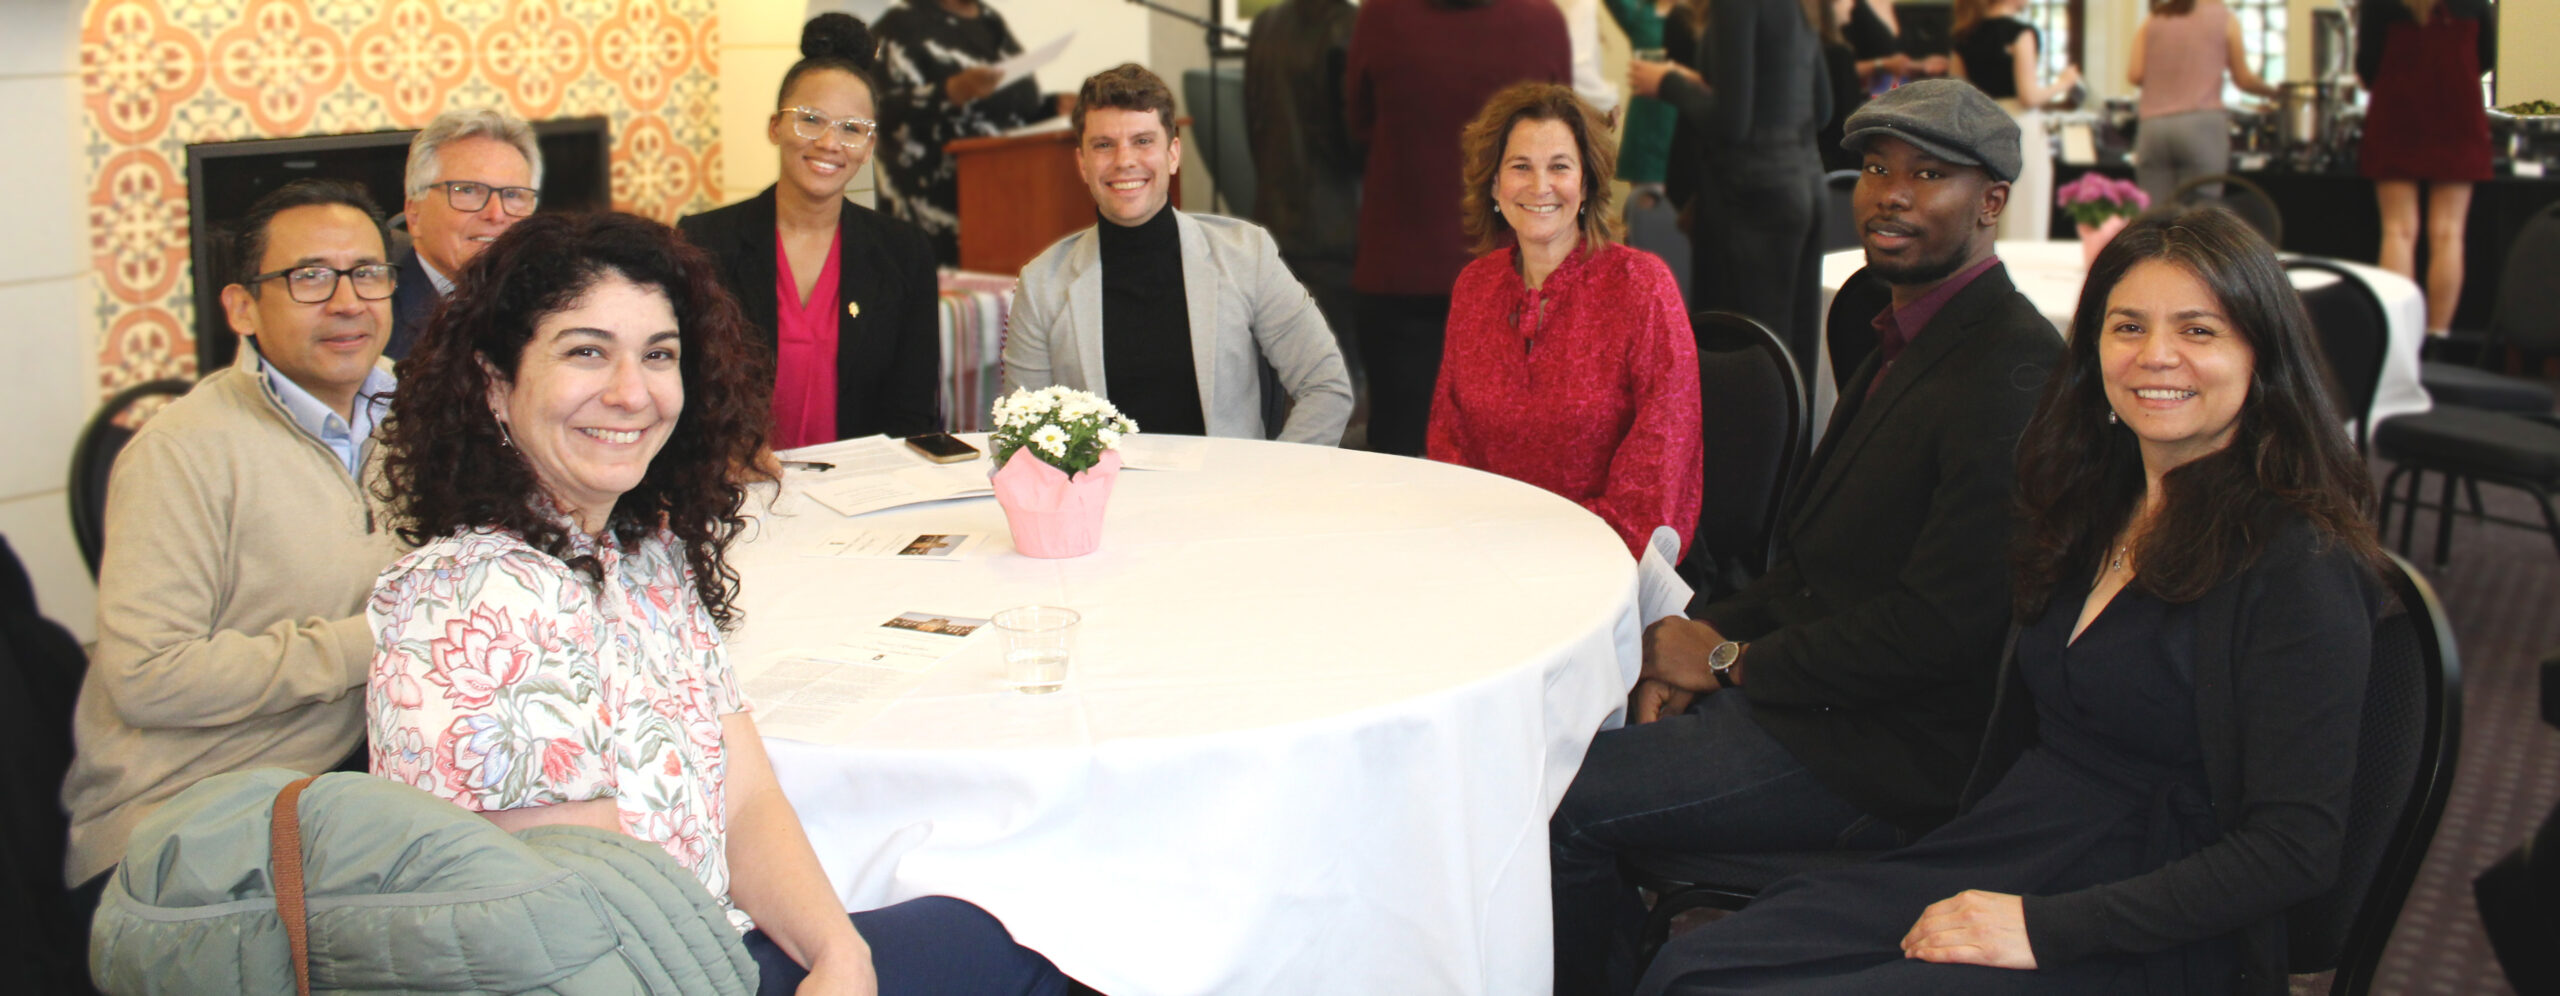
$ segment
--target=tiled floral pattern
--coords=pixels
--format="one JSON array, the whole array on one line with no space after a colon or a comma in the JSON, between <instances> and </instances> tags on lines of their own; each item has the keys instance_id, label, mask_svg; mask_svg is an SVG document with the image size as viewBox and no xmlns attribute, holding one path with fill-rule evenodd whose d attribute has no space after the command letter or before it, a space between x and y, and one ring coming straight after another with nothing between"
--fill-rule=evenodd
<instances>
[{"instance_id":1,"label":"tiled floral pattern","mask_svg":"<svg viewBox=\"0 0 2560 996\"><path fill-rule=\"evenodd\" d=\"M450 107L499 105L530 120L602 114L612 120L612 196L615 207L668 221L718 201L717 24L711 0L92 0L82 25L80 58L91 249L95 268L102 394L145 380L195 373L184 149L194 143L415 128Z\"/></svg>"}]
</instances>

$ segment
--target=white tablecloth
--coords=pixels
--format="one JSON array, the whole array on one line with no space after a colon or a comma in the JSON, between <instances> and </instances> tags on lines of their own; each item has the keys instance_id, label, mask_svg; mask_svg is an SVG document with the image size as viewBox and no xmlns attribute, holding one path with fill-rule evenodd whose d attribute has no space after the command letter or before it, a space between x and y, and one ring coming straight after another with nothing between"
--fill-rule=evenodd
<instances>
[{"instance_id":1,"label":"white tablecloth","mask_svg":"<svg viewBox=\"0 0 2560 996\"><path fill-rule=\"evenodd\" d=\"M741 675L758 673L777 653L912 609L982 615L1016 604L1061 604L1084 613L1072 678L1063 693L1030 697L1004 689L995 632L940 665L920 688L834 747L769 738L774 764L844 902L856 911L928 894L951 894L984 906L1069 973L1110 994L1545 993L1551 968L1546 823L1597 728L1620 708L1639 664L1635 561L1603 521L1548 491L1455 466L1323 447L1211 439L1201 470L1121 473L1097 554L1056 562L1013 553L992 497L915 506L848 520L801 497L786 497L733 557L743 576L746 623L730 644ZM994 534L990 548L960 563L853 561L803 556L819 537L851 527Z\"/></svg>"},{"instance_id":2,"label":"white tablecloth","mask_svg":"<svg viewBox=\"0 0 2560 996\"><path fill-rule=\"evenodd\" d=\"M2418 380L2418 360L2424 337L2425 308L2420 289L2408 279L2368 264L2330 259L2363 279L2381 301L2389 324L2389 346L2368 419L2370 425L2392 416L2427 411L2432 403ZM2082 246L2078 241L1998 241L1996 249L2016 287L2060 330L2067 334L2085 275ZM1865 263L1862 249L1849 249L1826 254L1823 259L1822 314L1828 314L1832 294ZM1821 433L1837 395L1831 378L1826 339L1816 370L1816 437ZM2309 290L2333 278L2314 272L2295 273L2297 284Z\"/></svg>"}]
</instances>

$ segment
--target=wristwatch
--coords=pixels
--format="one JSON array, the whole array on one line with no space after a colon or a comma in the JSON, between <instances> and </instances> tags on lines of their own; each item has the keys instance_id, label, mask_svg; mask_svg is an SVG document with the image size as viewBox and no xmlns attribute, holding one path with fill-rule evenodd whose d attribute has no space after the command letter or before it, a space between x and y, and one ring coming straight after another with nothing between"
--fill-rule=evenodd
<instances>
[{"instance_id":1,"label":"wristwatch","mask_svg":"<svg viewBox=\"0 0 2560 996\"><path fill-rule=\"evenodd\" d=\"M1726 640L1713 647L1708 656L1708 664L1720 687L1725 688L1738 687L1739 683L1731 673L1747 644Z\"/></svg>"}]
</instances>

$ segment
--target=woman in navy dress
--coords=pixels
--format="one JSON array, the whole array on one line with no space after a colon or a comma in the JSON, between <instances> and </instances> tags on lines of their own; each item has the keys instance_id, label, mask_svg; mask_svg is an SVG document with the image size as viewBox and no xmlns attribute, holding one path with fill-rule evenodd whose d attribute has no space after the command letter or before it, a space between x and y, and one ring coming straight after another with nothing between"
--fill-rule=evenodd
<instances>
[{"instance_id":1,"label":"woman in navy dress","mask_svg":"<svg viewBox=\"0 0 2560 996\"><path fill-rule=\"evenodd\" d=\"M1644 993L2273 993L2286 991L2284 910L2331 889L2339 860L2381 555L2368 523L2370 480L2333 419L2308 320L2267 245L2219 207L2137 221L2106 246L2084 287L2066 365L2056 370L2020 445L2014 639L1968 809L1930 836L1863 866L1782 880L1744 911L1671 941L1638 987Z\"/></svg>"}]
</instances>

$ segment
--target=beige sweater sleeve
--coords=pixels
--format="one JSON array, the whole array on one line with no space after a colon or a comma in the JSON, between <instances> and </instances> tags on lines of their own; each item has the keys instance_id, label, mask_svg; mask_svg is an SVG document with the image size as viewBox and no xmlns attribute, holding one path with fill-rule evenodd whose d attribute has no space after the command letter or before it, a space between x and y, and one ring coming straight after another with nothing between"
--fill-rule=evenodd
<instances>
[{"instance_id":1,"label":"beige sweater sleeve","mask_svg":"<svg viewBox=\"0 0 2560 996\"><path fill-rule=\"evenodd\" d=\"M137 729L219 727L321 701L334 701L361 689L373 648L364 616L277 618L249 630L222 628L231 618L259 615L254 603L313 604L295 591L235 591L238 572L229 540L234 489L213 475L228 474L211 454L191 454L168 436L145 431L121 453L111 477L99 593L99 640L91 666L123 722Z\"/></svg>"}]
</instances>

